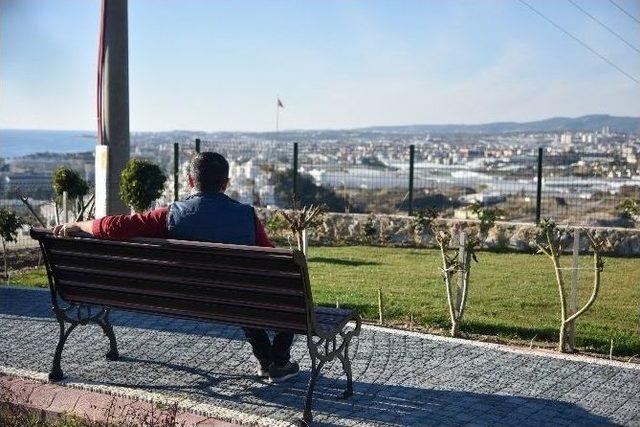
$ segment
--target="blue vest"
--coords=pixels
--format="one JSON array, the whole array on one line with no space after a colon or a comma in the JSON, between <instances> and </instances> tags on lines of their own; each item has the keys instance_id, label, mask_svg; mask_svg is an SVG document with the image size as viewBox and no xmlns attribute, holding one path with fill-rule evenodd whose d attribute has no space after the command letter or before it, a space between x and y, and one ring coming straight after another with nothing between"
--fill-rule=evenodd
<instances>
[{"instance_id":1,"label":"blue vest","mask_svg":"<svg viewBox=\"0 0 640 427\"><path fill-rule=\"evenodd\" d=\"M170 205L167 221L168 233L170 238L186 240L206 241L220 243L246 245L255 245L256 238L255 234L254 211L251 206L239 203L222 193L206 194L198 193L189 197L184 201L177 201Z\"/></svg>"}]
</instances>

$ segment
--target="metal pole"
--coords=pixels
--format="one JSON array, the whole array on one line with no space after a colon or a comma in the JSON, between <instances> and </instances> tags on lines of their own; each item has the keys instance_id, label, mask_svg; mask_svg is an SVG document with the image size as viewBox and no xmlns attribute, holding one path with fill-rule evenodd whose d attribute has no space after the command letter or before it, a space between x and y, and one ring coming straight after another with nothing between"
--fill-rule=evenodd
<instances>
[{"instance_id":1,"label":"metal pole","mask_svg":"<svg viewBox=\"0 0 640 427\"><path fill-rule=\"evenodd\" d=\"M294 203L298 201L298 151L299 147L297 142L294 143L293 162L293 197Z\"/></svg>"},{"instance_id":2,"label":"metal pole","mask_svg":"<svg viewBox=\"0 0 640 427\"><path fill-rule=\"evenodd\" d=\"M108 147L107 176L106 215L127 213L131 210L120 200L120 184L121 172L125 168L130 155L128 66L128 21L127 0L107 0L105 4L104 35L105 50L102 87L103 93L102 101L103 105L104 143Z\"/></svg>"},{"instance_id":3,"label":"metal pole","mask_svg":"<svg viewBox=\"0 0 640 427\"><path fill-rule=\"evenodd\" d=\"M409 184L408 207L408 213L411 217L413 213L413 201L414 179L414 174L415 152L415 145L410 145L410 159L409 180Z\"/></svg>"},{"instance_id":4,"label":"metal pole","mask_svg":"<svg viewBox=\"0 0 640 427\"><path fill-rule=\"evenodd\" d=\"M541 208L542 186L542 175L543 153L543 149L541 146L538 150L537 175L537 181L536 204L536 224L539 224L541 219Z\"/></svg>"},{"instance_id":5,"label":"metal pole","mask_svg":"<svg viewBox=\"0 0 640 427\"><path fill-rule=\"evenodd\" d=\"M174 201L177 201L179 198L179 143L175 142L174 145L174 167L173 171L174 183Z\"/></svg>"},{"instance_id":6,"label":"metal pole","mask_svg":"<svg viewBox=\"0 0 640 427\"><path fill-rule=\"evenodd\" d=\"M195 143L195 149L196 153L200 153L200 148L201 140L198 138L196 138Z\"/></svg>"}]
</instances>

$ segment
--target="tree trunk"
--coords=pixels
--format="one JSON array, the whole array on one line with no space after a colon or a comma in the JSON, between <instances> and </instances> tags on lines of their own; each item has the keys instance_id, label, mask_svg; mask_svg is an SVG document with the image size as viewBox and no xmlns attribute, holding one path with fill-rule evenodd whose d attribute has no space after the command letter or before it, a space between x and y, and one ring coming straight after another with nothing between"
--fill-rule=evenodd
<instances>
[{"instance_id":1,"label":"tree trunk","mask_svg":"<svg viewBox=\"0 0 640 427\"><path fill-rule=\"evenodd\" d=\"M565 352L565 348L566 348L565 344L565 340L566 324L563 319L561 323L559 334L559 338L558 351L563 352Z\"/></svg>"},{"instance_id":2,"label":"tree trunk","mask_svg":"<svg viewBox=\"0 0 640 427\"><path fill-rule=\"evenodd\" d=\"M302 233L303 232L299 231L295 233L296 241L298 246L298 250L303 251L303 240Z\"/></svg>"},{"instance_id":3,"label":"tree trunk","mask_svg":"<svg viewBox=\"0 0 640 427\"><path fill-rule=\"evenodd\" d=\"M450 332L452 337L458 337L458 333L459 325L457 320L453 319L452 318L452 323Z\"/></svg>"}]
</instances>

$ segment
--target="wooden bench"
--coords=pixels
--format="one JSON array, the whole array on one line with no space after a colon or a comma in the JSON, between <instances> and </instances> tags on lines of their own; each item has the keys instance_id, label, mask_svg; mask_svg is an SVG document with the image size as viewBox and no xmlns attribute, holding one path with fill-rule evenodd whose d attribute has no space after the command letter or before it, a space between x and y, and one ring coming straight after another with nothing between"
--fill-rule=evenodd
<instances>
[{"instance_id":1,"label":"wooden bench","mask_svg":"<svg viewBox=\"0 0 640 427\"><path fill-rule=\"evenodd\" d=\"M50 230L33 228L30 233L32 238L38 240L45 260L51 294L51 304L61 330L49 377L51 381L62 380L61 358L65 342L75 327L91 323L99 325L109 339L110 347L107 358L115 361L118 357L116 338L109 317L110 309L116 309L216 322L244 327L271 329L305 335L312 366L301 424L312 421L311 407L314 387L323 365L337 358L341 363L347 378L346 390L341 397L346 398L353 394L352 373L348 351L351 338L360 333L361 319L355 311L343 309L314 307L305 257L300 251L166 239L135 239L128 241L112 241L80 237L54 237ZM346 327L349 321L355 322L355 327Z\"/></svg>"}]
</instances>

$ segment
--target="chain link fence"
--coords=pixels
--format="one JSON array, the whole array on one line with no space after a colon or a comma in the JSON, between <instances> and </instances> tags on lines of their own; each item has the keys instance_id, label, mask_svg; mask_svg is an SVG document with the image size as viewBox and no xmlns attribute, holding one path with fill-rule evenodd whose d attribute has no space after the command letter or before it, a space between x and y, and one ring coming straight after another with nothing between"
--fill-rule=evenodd
<instances>
[{"instance_id":1,"label":"chain link fence","mask_svg":"<svg viewBox=\"0 0 640 427\"><path fill-rule=\"evenodd\" d=\"M290 207L295 199L301 204L322 203L332 212L414 214L422 209L435 208L446 218L470 219L474 217L469 207L474 202L501 209L504 220L518 222L535 222L541 218L550 217L562 224L637 227L638 223L623 215L619 207L623 200L640 200L640 180L621 176L612 176L604 165L613 160L604 157L597 159L586 159L573 152L547 152L542 149L522 149L517 152L459 149L452 153L439 152L432 144L411 144L395 141L385 144L376 143L346 144L339 140L318 142L289 140L281 141L248 136L236 144L222 137L214 140L183 140L179 142L158 144L153 151L134 150L131 155L149 158L163 167L168 178L165 192L155 205L162 206L188 195L187 170L190 158L197 151L215 151L224 155L230 162L230 186L227 193L239 201L262 207ZM56 213L50 173L33 173L10 179L6 177L0 183L0 206L12 209L28 220L29 225L36 224L34 217L19 199L19 195L27 196L34 209L47 225L52 226L59 219L64 220L64 212ZM26 225L10 248L33 247ZM71 211L67 217L73 219Z\"/></svg>"}]
</instances>

